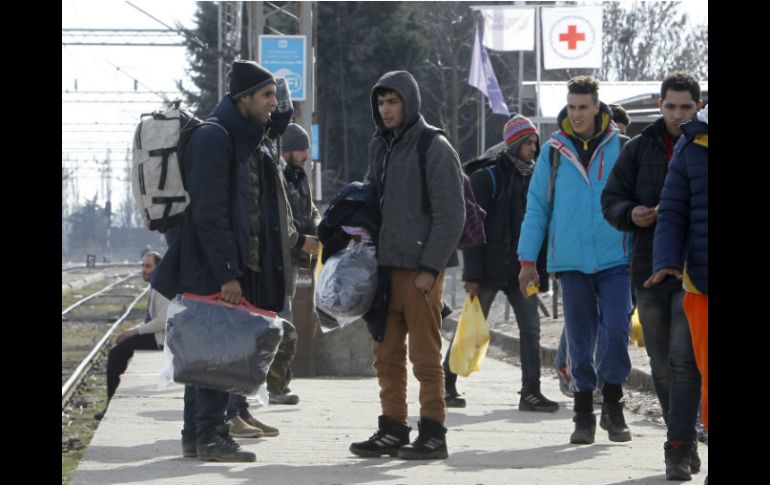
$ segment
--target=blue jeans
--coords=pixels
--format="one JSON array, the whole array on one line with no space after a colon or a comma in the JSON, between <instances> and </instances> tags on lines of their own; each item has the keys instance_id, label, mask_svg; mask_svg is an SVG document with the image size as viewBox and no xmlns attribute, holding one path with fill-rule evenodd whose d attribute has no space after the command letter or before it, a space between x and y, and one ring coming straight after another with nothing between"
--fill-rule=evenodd
<instances>
[{"instance_id":1,"label":"blue jeans","mask_svg":"<svg viewBox=\"0 0 770 485\"><path fill-rule=\"evenodd\" d=\"M189 441L196 440L199 444L203 442L216 426L224 423L224 412L228 402L228 393L196 386L186 385L184 395L184 404L182 437L183 441Z\"/></svg>"},{"instance_id":2,"label":"blue jeans","mask_svg":"<svg viewBox=\"0 0 770 485\"><path fill-rule=\"evenodd\" d=\"M593 391L597 386L597 380L611 384L623 385L630 372L631 366L628 350L628 337L631 312L631 300L629 267L625 264L590 274L574 271L563 272L561 276L561 284L563 292L563 303L570 361L570 388L574 391ZM597 338L603 341L599 344L594 366L594 351L597 347Z\"/></svg>"},{"instance_id":3,"label":"blue jeans","mask_svg":"<svg viewBox=\"0 0 770 485\"><path fill-rule=\"evenodd\" d=\"M249 404L246 397L238 394L229 394L229 396L226 411L226 417L228 421L237 415L244 418L250 415L249 410ZM293 316L292 310L291 297L287 295L285 297L283 310L277 314L286 320L291 321Z\"/></svg>"},{"instance_id":4,"label":"blue jeans","mask_svg":"<svg viewBox=\"0 0 770 485\"><path fill-rule=\"evenodd\" d=\"M649 357L654 385L668 429L668 439L691 442L696 439L695 427L700 397L700 374L696 365L688 322L683 309L684 290L671 291L636 287L635 292L647 353Z\"/></svg>"},{"instance_id":5,"label":"blue jeans","mask_svg":"<svg viewBox=\"0 0 770 485\"><path fill-rule=\"evenodd\" d=\"M514 313L519 330L520 342L520 357L522 372L522 383L524 388L539 383L541 374L540 363L540 321L537 303L535 298L525 298L520 292L518 288L502 287L496 284L486 283L479 283L479 303L486 319L492 303L498 291L503 291L514 310ZM448 382L454 387L457 375L448 370L449 352L447 352L444 363L444 367Z\"/></svg>"},{"instance_id":6,"label":"blue jeans","mask_svg":"<svg viewBox=\"0 0 770 485\"><path fill-rule=\"evenodd\" d=\"M564 367L568 367L567 338L566 340L566 324L562 329L555 359L556 366L560 368ZM594 355L594 362L596 362L596 356L600 353L599 347L605 340L601 338L597 338L597 343ZM601 386L602 382L601 378L599 376L599 386Z\"/></svg>"}]
</instances>

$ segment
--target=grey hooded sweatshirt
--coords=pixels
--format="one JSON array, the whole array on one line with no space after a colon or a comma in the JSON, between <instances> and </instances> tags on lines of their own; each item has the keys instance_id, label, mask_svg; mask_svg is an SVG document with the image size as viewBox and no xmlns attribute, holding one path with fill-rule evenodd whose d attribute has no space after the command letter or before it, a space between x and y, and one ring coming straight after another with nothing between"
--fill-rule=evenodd
<instances>
[{"instance_id":1,"label":"grey hooded sweatshirt","mask_svg":"<svg viewBox=\"0 0 770 485\"><path fill-rule=\"evenodd\" d=\"M427 181L423 185L417 150L420 133L429 126L419 112L421 103L418 84L412 75L405 71L393 71L383 75L374 86L371 94L372 112L377 129L369 147L369 165L365 180L376 186L381 198L382 223L378 243L378 265L431 271L435 275L444 270L461 237L465 218L464 198L459 157L447 139L440 135L434 137L427 151L425 172ZM384 126L378 107L375 91L381 87L395 91L404 102L406 115L403 129L398 136ZM426 186L430 203L430 213L423 208L423 191Z\"/></svg>"}]
</instances>

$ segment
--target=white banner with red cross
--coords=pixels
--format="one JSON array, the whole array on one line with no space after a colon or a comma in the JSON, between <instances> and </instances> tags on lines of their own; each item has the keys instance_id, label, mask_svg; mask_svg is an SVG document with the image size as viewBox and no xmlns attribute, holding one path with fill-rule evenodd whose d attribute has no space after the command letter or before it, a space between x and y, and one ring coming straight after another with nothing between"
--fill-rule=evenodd
<instances>
[{"instance_id":1,"label":"white banner with red cross","mask_svg":"<svg viewBox=\"0 0 770 485\"><path fill-rule=\"evenodd\" d=\"M585 68L601 68L602 62L602 7L580 7L578 8L542 8L542 21L544 64L544 69Z\"/></svg>"}]
</instances>

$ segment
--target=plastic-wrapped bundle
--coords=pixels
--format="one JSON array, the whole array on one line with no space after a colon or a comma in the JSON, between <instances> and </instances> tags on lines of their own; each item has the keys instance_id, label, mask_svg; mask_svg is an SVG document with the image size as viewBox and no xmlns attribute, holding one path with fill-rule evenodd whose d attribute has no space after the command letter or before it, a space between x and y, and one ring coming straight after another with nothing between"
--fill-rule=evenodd
<instances>
[{"instance_id":1,"label":"plastic-wrapped bundle","mask_svg":"<svg viewBox=\"0 0 770 485\"><path fill-rule=\"evenodd\" d=\"M320 314L331 317L342 327L347 325L361 318L369 309L373 301L377 285L377 261L374 247L362 243L354 244L330 257L324 265L319 276L315 292L316 307Z\"/></svg>"},{"instance_id":2,"label":"plastic-wrapped bundle","mask_svg":"<svg viewBox=\"0 0 770 485\"><path fill-rule=\"evenodd\" d=\"M242 304L237 306L218 300L219 295L201 296L186 293L176 296L169 306L166 330L166 346L172 358L171 364L164 373L168 380L172 375L175 382L244 395L253 395L265 381L269 367L276 353L282 337L283 327L282 319L273 312L257 309L244 300Z\"/></svg>"}]
</instances>

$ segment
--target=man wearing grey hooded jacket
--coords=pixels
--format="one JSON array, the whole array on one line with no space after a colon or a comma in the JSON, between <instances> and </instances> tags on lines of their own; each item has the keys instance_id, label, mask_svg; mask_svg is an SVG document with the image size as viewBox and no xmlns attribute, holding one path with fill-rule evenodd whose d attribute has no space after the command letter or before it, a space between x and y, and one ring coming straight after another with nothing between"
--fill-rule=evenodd
<instances>
[{"instance_id":1,"label":"man wearing grey hooded jacket","mask_svg":"<svg viewBox=\"0 0 770 485\"><path fill-rule=\"evenodd\" d=\"M427 150L423 181L417 147L422 133L431 129L420 113L420 94L416 79L407 71L393 71L383 75L372 89L371 97L373 117L377 128L369 147L369 164L366 180L378 189L382 218L378 244L378 265L390 271L389 307L382 340L373 342L374 366L378 377L382 410L378 430L369 440L351 444L350 452L363 457L396 456L406 459L447 459L443 368L441 362L441 339L440 332L444 270L453 255L461 236L465 217L460 158L443 135L434 136ZM407 380L406 359L408 334L409 340L409 356L415 375L420 382L420 404L419 437L410 445L406 396Z\"/></svg>"}]
</instances>

